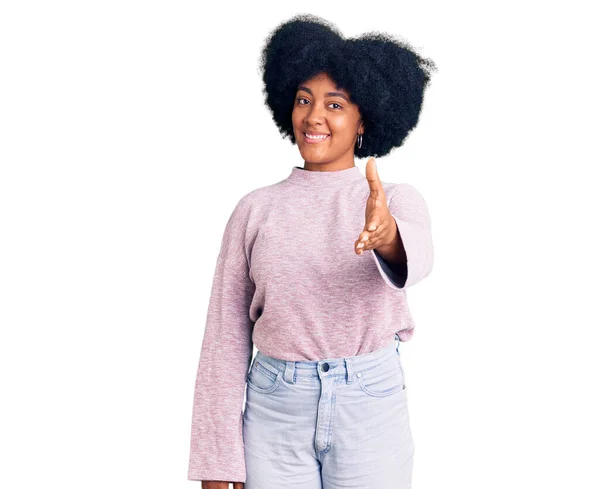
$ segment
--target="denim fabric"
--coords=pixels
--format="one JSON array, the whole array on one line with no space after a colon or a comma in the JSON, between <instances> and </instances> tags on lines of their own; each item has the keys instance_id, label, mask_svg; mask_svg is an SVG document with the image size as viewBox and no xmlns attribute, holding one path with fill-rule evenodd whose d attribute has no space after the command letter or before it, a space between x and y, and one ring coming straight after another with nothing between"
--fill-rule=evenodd
<instances>
[{"instance_id":1,"label":"denim fabric","mask_svg":"<svg viewBox=\"0 0 600 489\"><path fill-rule=\"evenodd\" d=\"M407 404L407 384L400 356L398 334L394 339L388 346L370 353L346 358L336 358L313 361L286 361L267 356L258 351L251 364L247 377L246 401L243 417L243 432L246 468L246 489L411 489L414 447Z\"/></svg>"}]
</instances>

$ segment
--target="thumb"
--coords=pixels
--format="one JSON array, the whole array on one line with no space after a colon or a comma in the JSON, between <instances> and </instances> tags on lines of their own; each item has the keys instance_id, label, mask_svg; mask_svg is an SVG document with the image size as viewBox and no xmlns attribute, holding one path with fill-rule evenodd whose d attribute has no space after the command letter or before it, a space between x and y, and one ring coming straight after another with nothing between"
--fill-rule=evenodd
<instances>
[{"instance_id":1,"label":"thumb","mask_svg":"<svg viewBox=\"0 0 600 489\"><path fill-rule=\"evenodd\" d=\"M365 175L368 182L371 193L373 194L374 191L379 192L383 192L383 186L380 180L375 159L376 158L370 157L367 163L365 171Z\"/></svg>"}]
</instances>

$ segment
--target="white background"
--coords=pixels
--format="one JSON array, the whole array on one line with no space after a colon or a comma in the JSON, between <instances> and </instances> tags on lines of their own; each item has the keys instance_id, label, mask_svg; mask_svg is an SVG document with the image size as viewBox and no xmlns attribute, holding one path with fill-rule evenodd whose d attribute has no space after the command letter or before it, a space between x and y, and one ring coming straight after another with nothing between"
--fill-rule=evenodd
<instances>
[{"instance_id":1,"label":"white background","mask_svg":"<svg viewBox=\"0 0 600 489\"><path fill-rule=\"evenodd\" d=\"M227 218L243 194L287 177L294 165L303 166L298 149L280 136L262 99L258 59L264 38L276 25L298 13L310 12L334 22L348 36L379 30L404 38L437 64L419 123L403 147L376 161L382 181L411 183L423 193L430 210L436 262L431 276L407 292L417 328L411 341L402 344L405 370L410 382L410 416L416 447L413 488L599 488L600 390L598 287L598 148L598 30L588 2L477 1L213 3L106 0L101 2L3 2L0 8L0 369L2 392L0 424L0 486L12 489L55 485L66 488L200 487L200 482L186 481L193 389L216 257ZM366 160L356 160L363 173Z\"/></svg>"}]
</instances>

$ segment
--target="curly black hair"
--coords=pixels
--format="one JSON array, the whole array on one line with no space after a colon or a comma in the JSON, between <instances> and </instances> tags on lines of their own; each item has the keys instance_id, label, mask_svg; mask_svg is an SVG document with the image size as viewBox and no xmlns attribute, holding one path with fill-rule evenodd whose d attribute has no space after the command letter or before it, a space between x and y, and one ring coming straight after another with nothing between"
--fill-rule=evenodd
<instances>
[{"instance_id":1,"label":"curly black hair","mask_svg":"<svg viewBox=\"0 0 600 489\"><path fill-rule=\"evenodd\" d=\"M355 147L355 156L359 158L386 156L394 147L400 147L410 132L417 124L421 110L425 90L430 80L430 72L438 69L431 59L421 57L406 41L401 41L388 34L373 32L346 39L332 23L311 14L299 14L276 27L265 40L260 57L265 102L272 114L273 119L284 139L289 137L292 143L296 143L292 122L292 113L296 91L299 84L322 72L327 73L339 89L347 89L352 102L358 106L364 125L364 133L361 148Z\"/></svg>"}]
</instances>

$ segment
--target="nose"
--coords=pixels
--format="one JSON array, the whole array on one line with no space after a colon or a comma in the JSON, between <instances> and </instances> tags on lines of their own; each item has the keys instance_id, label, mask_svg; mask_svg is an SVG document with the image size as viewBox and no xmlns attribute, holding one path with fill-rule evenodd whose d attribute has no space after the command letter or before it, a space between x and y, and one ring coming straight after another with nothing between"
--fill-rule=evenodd
<instances>
[{"instance_id":1,"label":"nose","mask_svg":"<svg viewBox=\"0 0 600 489\"><path fill-rule=\"evenodd\" d=\"M311 107L306 117L305 121L306 125L310 126L314 126L318 124L323 124L324 120L324 110L325 108L323 104L314 103Z\"/></svg>"}]
</instances>

